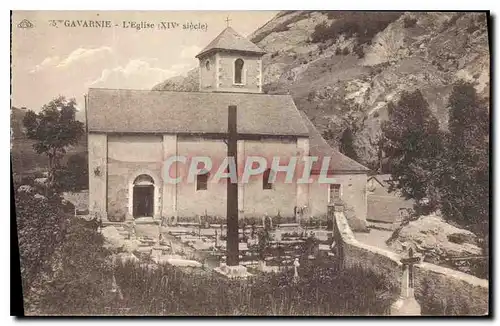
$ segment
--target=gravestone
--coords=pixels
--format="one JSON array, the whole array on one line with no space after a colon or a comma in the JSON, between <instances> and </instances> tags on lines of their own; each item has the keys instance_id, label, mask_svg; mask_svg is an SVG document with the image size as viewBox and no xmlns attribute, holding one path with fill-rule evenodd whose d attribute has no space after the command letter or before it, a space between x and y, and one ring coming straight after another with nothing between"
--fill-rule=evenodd
<instances>
[{"instance_id":1,"label":"gravestone","mask_svg":"<svg viewBox=\"0 0 500 326\"><path fill-rule=\"evenodd\" d=\"M420 257L414 257L412 248L410 248L408 254L408 258L402 258L401 261L403 270L401 284L401 293L399 299L393 303L390 310L391 314L396 316L407 315L416 316L421 315L421 308L419 304L416 300L414 296L414 265L420 262Z\"/></svg>"}]
</instances>

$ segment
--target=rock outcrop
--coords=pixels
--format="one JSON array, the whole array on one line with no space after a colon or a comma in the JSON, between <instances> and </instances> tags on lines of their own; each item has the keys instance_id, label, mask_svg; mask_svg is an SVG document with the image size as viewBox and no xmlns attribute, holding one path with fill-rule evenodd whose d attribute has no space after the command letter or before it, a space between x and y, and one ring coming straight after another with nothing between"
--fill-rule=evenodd
<instances>
[{"instance_id":1,"label":"rock outcrop","mask_svg":"<svg viewBox=\"0 0 500 326\"><path fill-rule=\"evenodd\" d=\"M420 216L417 220L411 221L395 230L392 236L386 243L397 252L402 252L404 247L407 249L411 247L423 255L425 260L431 262L440 263L449 258L459 257L476 256L482 255L482 251L479 244L478 238L471 232L467 230L461 229L445 222L441 216L437 215Z\"/></svg>"}]
</instances>

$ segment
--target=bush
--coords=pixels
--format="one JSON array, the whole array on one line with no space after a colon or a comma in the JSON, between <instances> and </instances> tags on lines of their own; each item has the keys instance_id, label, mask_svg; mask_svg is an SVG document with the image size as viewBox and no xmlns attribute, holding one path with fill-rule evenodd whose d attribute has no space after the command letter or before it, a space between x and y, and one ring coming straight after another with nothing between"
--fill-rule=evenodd
<instances>
[{"instance_id":1,"label":"bush","mask_svg":"<svg viewBox=\"0 0 500 326\"><path fill-rule=\"evenodd\" d=\"M415 290L415 296L417 300L421 305L422 315L433 316L437 316L444 315L448 316L453 315L480 315L486 313L479 308L481 305L463 291L454 284L448 282L444 287L442 281L432 277L424 277ZM483 299L487 301L487 297Z\"/></svg>"},{"instance_id":2,"label":"bush","mask_svg":"<svg viewBox=\"0 0 500 326\"><path fill-rule=\"evenodd\" d=\"M341 55L342 54L342 50L340 48L336 48L335 53L335 55Z\"/></svg>"},{"instance_id":3,"label":"bush","mask_svg":"<svg viewBox=\"0 0 500 326\"><path fill-rule=\"evenodd\" d=\"M349 50L346 46L342 51L342 55L346 56L347 55L351 52Z\"/></svg>"},{"instance_id":4,"label":"bush","mask_svg":"<svg viewBox=\"0 0 500 326\"><path fill-rule=\"evenodd\" d=\"M15 196L15 204L21 268L22 284L25 298L29 298L30 290L35 281L40 274L50 271L50 266L49 262L55 249L59 247L65 235L66 229L66 224L69 216L64 213L59 198L50 198L46 200L40 199L35 199L34 194L22 193L17 192Z\"/></svg>"},{"instance_id":5,"label":"bush","mask_svg":"<svg viewBox=\"0 0 500 326\"><path fill-rule=\"evenodd\" d=\"M404 28L410 28L415 26L417 22L417 19L413 17L405 17L403 21L403 24Z\"/></svg>"},{"instance_id":6,"label":"bush","mask_svg":"<svg viewBox=\"0 0 500 326\"><path fill-rule=\"evenodd\" d=\"M353 53L355 53L358 57L360 59L364 58L365 54L363 49L362 46L358 45L356 45L353 49Z\"/></svg>"},{"instance_id":7,"label":"bush","mask_svg":"<svg viewBox=\"0 0 500 326\"><path fill-rule=\"evenodd\" d=\"M80 153L69 156L66 166L60 170L56 170L55 177L58 188L62 191L80 191L88 188L88 161L86 153Z\"/></svg>"},{"instance_id":8,"label":"bush","mask_svg":"<svg viewBox=\"0 0 500 326\"><path fill-rule=\"evenodd\" d=\"M337 39L342 33L347 39L357 35L358 40L358 44L368 44L375 35L386 28L391 23L397 20L402 14L401 12L382 12L378 13L364 12L338 12L331 15L336 19L329 25L324 22L316 26L314 31L311 35L311 41L314 43L319 43L331 39Z\"/></svg>"},{"instance_id":9,"label":"bush","mask_svg":"<svg viewBox=\"0 0 500 326\"><path fill-rule=\"evenodd\" d=\"M68 229L64 240L61 244L53 264L58 266L50 281L43 284L39 305L40 313L45 314L67 315L96 314L104 313L104 308L110 305L114 298L111 292L111 266L106 260L109 254L107 250L103 248L104 240L92 225L79 218L73 217L68 224Z\"/></svg>"}]
</instances>

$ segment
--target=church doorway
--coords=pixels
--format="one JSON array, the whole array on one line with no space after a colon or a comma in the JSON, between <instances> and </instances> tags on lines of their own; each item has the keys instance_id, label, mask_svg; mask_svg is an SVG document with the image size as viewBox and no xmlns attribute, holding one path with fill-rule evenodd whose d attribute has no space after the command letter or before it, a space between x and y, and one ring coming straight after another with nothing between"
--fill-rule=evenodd
<instances>
[{"instance_id":1,"label":"church doorway","mask_svg":"<svg viewBox=\"0 0 500 326\"><path fill-rule=\"evenodd\" d=\"M137 177L134 181L133 186L133 218L144 217L153 217L154 213L154 181L152 177L146 174L142 174Z\"/></svg>"}]
</instances>

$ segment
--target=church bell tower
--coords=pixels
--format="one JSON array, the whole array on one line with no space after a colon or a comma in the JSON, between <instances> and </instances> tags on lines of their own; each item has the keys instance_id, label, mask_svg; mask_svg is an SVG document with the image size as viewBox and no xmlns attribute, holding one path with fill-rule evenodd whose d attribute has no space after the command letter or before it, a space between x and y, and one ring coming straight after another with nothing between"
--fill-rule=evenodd
<instances>
[{"instance_id":1,"label":"church bell tower","mask_svg":"<svg viewBox=\"0 0 500 326\"><path fill-rule=\"evenodd\" d=\"M195 57L199 59L200 92L231 92L254 93L262 93L262 56L266 53L252 42L238 34L233 28L227 27Z\"/></svg>"}]
</instances>

